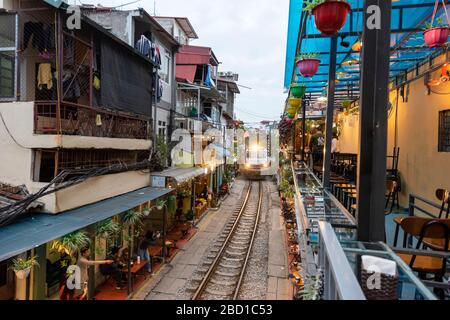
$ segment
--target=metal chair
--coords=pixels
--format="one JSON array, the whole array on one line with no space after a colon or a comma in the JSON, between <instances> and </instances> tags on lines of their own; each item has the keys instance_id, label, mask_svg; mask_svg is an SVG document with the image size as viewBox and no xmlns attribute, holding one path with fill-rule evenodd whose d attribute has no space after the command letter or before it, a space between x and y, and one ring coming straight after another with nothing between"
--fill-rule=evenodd
<instances>
[{"instance_id":1,"label":"metal chair","mask_svg":"<svg viewBox=\"0 0 450 320\"><path fill-rule=\"evenodd\" d=\"M397 207L398 210L399 208L398 189L398 185L396 181L392 180L387 180L386 183L386 188L387 196L385 208L388 208L389 203L392 198L392 203L390 209L389 214L392 213L395 203Z\"/></svg>"},{"instance_id":2,"label":"metal chair","mask_svg":"<svg viewBox=\"0 0 450 320\"><path fill-rule=\"evenodd\" d=\"M437 189L436 192L436 196L438 200L442 201L441 210L440 208L439 218L442 218L444 211L446 211L446 215L445 218L448 219L450 212L450 193L448 190L442 189ZM445 207L445 206L447 206L446 210Z\"/></svg>"},{"instance_id":3,"label":"metal chair","mask_svg":"<svg viewBox=\"0 0 450 320\"><path fill-rule=\"evenodd\" d=\"M443 244L440 246L434 246L432 249L436 251L449 252L450 230L450 219L434 219L418 217L406 217L402 219L400 226L407 235L419 238L415 249L418 250L424 245L426 240ZM415 271L419 273L420 278L425 279L427 274L433 274L436 281L441 282L446 272L446 259L444 258L428 256L417 254L412 254L398 253L397 255ZM431 247L427 242L426 246ZM406 248L405 242L403 247Z\"/></svg>"}]
</instances>

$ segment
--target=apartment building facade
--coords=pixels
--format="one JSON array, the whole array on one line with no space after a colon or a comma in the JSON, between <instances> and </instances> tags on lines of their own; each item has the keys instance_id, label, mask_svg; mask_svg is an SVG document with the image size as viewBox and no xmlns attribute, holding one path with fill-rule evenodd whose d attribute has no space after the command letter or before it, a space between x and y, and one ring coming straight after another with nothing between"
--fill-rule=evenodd
<instances>
[{"instance_id":1,"label":"apartment building facade","mask_svg":"<svg viewBox=\"0 0 450 320\"><path fill-rule=\"evenodd\" d=\"M123 212L148 210L154 200L168 196L173 190L151 188L149 161L154 129L155 74L158 64L85 15L81 14L79 27L69 28L70 13L63 2L14 0L1 2L0 19L0 150L0 243L0 299L46 299L57 293L59 283L58 272L61 255L51 244L75 232L81 232L90 238L93 259L104 259L108 245L95 231L99 224L111 218L125 225ZM37 258L41 267L32 268L30 275L25 279L16 278L9 268L12 258ZM97 268L89 279L89 286L94 288L104 280ZM129 237L125 229L117 240L126 247ZM159 228L160 222L154 222L155 228Z\"/></svg>"}]
</instances>

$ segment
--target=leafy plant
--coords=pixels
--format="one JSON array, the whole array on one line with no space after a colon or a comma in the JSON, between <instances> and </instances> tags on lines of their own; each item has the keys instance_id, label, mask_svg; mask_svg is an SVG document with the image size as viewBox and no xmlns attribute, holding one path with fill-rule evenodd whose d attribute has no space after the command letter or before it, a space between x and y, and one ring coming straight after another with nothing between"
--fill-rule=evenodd
<instances>
[{"instance_id":1,"label":"leafy plant","mask_svg":"<svg viewBox=\"0 0 450 320\"><path fill-rule=\"evenodd\" d=\"M91 241L86 232L80 231L76 231L65 236L60 240L54 241L52 245L52 249L56 250L61 253L65 253L70 256L74 256L81 249L90 245Z\"/></svg>"},{"instance_id":2,"label":"leafy plant","mask_svg":"<svg viewBox=\"0 0 450 320\"><path fill-rule=\"evenodd\" d=\"M116 235L119 234L122 229L119 223L115 222L112 218L110 219L105 220L97 225L96 235L101 238L107 239Z\"/></svg>"},{"instance_id":3,"label":"leafy plant","mask_svg":"<svg viewBox=\"0 0 450 320\"><path fill-rule=\"evenodd\" d=\"M299 297L303 300L321 300L323 295L323 273L319 268L318 274L316 275L307 277L308 280L303 289L300 293L299 291Z\"/></svg>"},{"instance_id":4,"label":"leafy plant","mask_svg":"<svg viewBox=\"0 0 450 320\"><path fill-rule=\"evenodd\" d=\"M329 1L327 0L308 0L310 1L305 0L304 3L305 5L303 11L309 12L311 14L314 8L323 3ZM344 2L348 2L345 0L335 0L337 1Z\"/></svg>"},{"instance_id":5,"label":"leafy plant","mask_svg":"<svg viewBox=\"0 0 450 320\"><path fill-rule=\"evenodd\" d=\"M37 261L37 256L33 256L28 259L17 258L12 260L12 268L14 272L18 272L19 271L28 269L34 266L38 266L39 268L39 264Z\"/></svg>"},{"instance_id":6,"label":"leafy plant","mask_svg":"<svg viewBox=\"0 0 450 320\"><path fill-rule=\"evenodd\" d=\"M319 53L313 52L305 52L307 53L302 53L297 57L297 61L299 61L307 59L315 59L319 57L320 55Z\"/></svg>"},{"instance_id":7,"label":"leafy plant","mask_svg":"<svg viewBox=\"0 0 450 320\"><path fill-rule=\"evenodd\" d=\"M141 212L137 210L128 210L123 214L122 218L125 223L130 226L138 226L142 224L142 221L144 217L144 214Z\"/></svg>"},{"instance_id":8,"label":"leafy plant","mask_svg":"<svg viewBox=\"0 0 450 320\"><path fill-rule=\"evenodd\" d=\"M425 28L424 29L426 30L439 27L448 27L450 26L446 23L444 21L442 17L440 17L436 19L434 24L433 26L430 22L426 22L425 24Z\"/></svg>"},{"instance_id":9,"label":"leafy plant","mask_svg":"<svg viewBox=\"0 0 450 320\"><path fill-rule=\"evenodd\" d=\"M180 191L178 193L179 197L183 199L188 198L190 198L192 195L191 191L185 190Z\"/></svg>"},{"instance_id":10,"label":"leafy plant","mask_svg":"<svg viewBox=\"0 0 450 320\"><path fill-rule=\"evenodd\" d=\"M155 207L159 210L163 209L163 208L167 203L168 202L164 200L160 200L160 199L156 201L156 203Z\"/></svg>"},{"instance_id":11,"label":"leafy plant","mask_svg":"<svg viewBox=\"0 0 450 320\"><path fill-rule=\"evenodd\" d=\"M190 210L185 213L185 217L187 221L193 221L195 216L194 211L192 210Z\"/></svg>"}]
</instances>

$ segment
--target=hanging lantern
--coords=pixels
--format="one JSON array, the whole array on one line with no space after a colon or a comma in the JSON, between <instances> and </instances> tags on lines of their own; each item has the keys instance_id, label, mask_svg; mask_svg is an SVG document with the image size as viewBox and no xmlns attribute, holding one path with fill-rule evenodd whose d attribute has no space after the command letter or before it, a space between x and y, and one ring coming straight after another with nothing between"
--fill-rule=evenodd
<instances>
[{"instance_id":1,"label":"hanging lantern","mask_svg":"<svg viewBox=\"0 0 450 320\"><path fill-rule=\"evenodd\" d=\"M352 50L356 52L360 52L362 49L363 44L362 41L359 40L353 44L352 49Z\"/></svg>"},{"instance_id":2,"label":"hanging lantern","mask_svg":"<svg viewBox=\"0 0 450 320\"><path fill-rule=\"evenodd\" d=\"M358 60L354 59L347 59L349 60L344 60L346 61L342 62L342 65L347 66L351 66L356 65L360 62Z\"/></svg>"}]
</instances>

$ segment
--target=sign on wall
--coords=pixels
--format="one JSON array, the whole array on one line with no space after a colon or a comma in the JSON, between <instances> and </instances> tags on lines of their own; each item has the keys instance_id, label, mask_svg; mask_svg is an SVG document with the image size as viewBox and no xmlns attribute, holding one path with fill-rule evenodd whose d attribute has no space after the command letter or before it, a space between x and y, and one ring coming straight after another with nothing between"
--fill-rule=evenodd
<instances>
[{"instance_id":1,"label":"sign on wall","mask_svg":"<svg viewBox=\"0 0 450 320\"><path fill-rule=\"evenodd\" d=\"M152 187L159 188L165 188L166 186L166 177L154 176L152 176Z\"/></svg>"}]
</instances>

